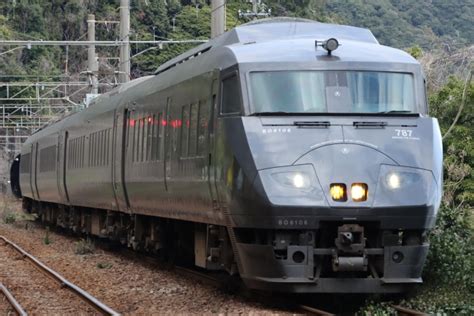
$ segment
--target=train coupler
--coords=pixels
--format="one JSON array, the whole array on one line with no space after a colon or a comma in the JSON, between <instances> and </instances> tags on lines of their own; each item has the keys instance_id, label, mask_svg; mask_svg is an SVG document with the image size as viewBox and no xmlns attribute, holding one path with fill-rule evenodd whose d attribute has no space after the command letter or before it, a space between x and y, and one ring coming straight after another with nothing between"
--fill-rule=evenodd
<instances>
[{"instance_id":1,"label":"train coupler","mask_svg":"<svg viewBox=\"0 0 474 316\"><path fill-rule=\"evenodd\" d=\"M335 240L336 249L334 249L332 256L332 267L334 272L343 271L367 271L368 261L365 251L366 239L364 236L364 227L356 224L346 224L339 227L337 237Z\"/></svg>"}]
</instances>

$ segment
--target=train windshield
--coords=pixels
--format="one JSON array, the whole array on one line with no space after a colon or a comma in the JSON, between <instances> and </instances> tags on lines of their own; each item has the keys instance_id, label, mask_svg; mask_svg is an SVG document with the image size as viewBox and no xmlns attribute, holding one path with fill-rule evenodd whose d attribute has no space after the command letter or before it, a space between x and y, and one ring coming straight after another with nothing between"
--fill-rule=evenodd
<instances>
[{"instance_id":1,"label":"train windshield","mask_svg":"<svg viewBox=\"0 0 474 316\"><path fill-rule=\"evenodd\" d=\"M414 83L412 74L400 73L361 71L270 71L266 72L250 72L251 100L254 114L263 113L393 113L417 113L414 92Z\"/></svg>"}]
</instances>

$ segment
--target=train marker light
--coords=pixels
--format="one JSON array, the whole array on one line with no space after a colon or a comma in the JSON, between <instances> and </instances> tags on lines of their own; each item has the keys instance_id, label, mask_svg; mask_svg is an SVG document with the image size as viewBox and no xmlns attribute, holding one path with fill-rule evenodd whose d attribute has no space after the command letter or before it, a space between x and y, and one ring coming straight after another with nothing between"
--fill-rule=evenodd
<instances>
[{"instance_id":1,"label":"train marker light","mask_svg":"<svg viewBox=\"0 0 474 316\"><path fill-rule=\"evenodd\" d=\"M368 188L367 184L363 183L353 183L351 187L351 196L353 201L358 202L366 201L367 199L368 192Z\"/></svg>"},{"instance_id":2,"label":"train marker light","mask_svg":"<svg viewBox=\"0 0 474 316\"><path fill-rule=\"evenodd\" d=\"M334 183L330 185L330 194L333 200L338 202L342 202L347 201L347 196L346 185L342 183Z\"/></svg>"}]
</instances>

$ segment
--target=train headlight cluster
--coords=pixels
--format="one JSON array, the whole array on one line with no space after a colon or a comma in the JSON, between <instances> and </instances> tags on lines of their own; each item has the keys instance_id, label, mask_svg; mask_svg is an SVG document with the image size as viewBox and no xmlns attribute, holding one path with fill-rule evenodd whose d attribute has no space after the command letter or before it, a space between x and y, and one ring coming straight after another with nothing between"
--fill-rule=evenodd
<instances>
[{"instance_id":1,"label":"train headlight cluster","mask_svg":"<svg viewBox=\"0 0 474 316\"><path fill-rule=\"evenodd\" d=\"M350 195L353 201L358 202L366 201L368 196L368 188L367 184L363 183L355 183L351 185ZM348 194L347 189L345 184L341 183L334 183L330 185L330 194L333 200L339 202L345 202L348 198Z\"/></svg>"},{"instance_id":2,"label":"train headlight cluster","mask_svg":"<svg viewBox=\"0 0 474 316\"><path fill-rule=\"evenodd\" d=\"M395 172L393 171L386 174L385 181L386 185L389 189L394 190L405 188L419 181L420 181L420 175L416 172L409 172L405 171Z\"/></svg>"},{"instance_id":3,"label":"train headlight cluster","mask_svg":"<svg viewBox=\"0 0 474 316\"><path fill-rule=\"evenodd\" d=\"M299 206L323 206L327 205L327 199L316 175L314 168L311 164L296 165L264 169L259 171L259 179L257 178L255 182L257 191L259 186L258 182L261 182L265 194L272 205Z\"/></svg>"}]
</instances>

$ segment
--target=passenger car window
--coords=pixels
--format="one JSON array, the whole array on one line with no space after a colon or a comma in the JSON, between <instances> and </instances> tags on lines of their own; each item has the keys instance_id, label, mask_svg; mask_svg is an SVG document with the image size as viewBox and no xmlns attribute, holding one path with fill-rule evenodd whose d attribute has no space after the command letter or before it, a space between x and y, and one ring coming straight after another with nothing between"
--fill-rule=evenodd
<instances>
[{"instance_id":1,"label":"passenger car window","mask_svg":"<svg viewBox=\"0 0 474 316\"><path fill-rule=\"evenodd\" d=\"M222 97L221 110L221 114L237 114L241 113L241 103L240 86L237 75L236 74L224 79L222 82Z\"/></svg>"}]
</instances>

